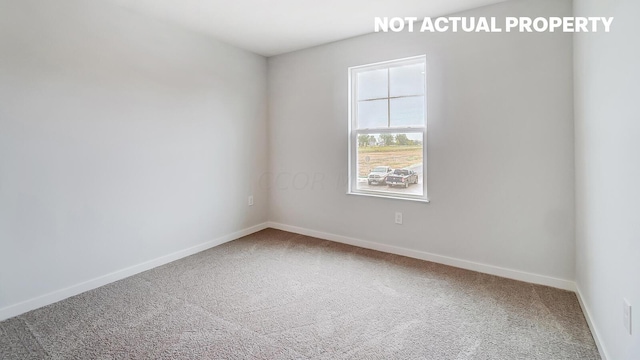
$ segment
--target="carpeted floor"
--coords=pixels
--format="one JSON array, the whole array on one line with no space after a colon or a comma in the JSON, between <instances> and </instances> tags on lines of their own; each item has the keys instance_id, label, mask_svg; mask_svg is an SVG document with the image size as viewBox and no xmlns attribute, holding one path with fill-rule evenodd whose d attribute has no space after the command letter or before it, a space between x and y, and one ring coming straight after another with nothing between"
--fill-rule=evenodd
<instances>
[{"instance_id":1,"label":"carpeted floor","mask_svg":"<svg viewBox=\"0 0 640 360\"><path fill-rule=\"evenodd\" d=\"M599 359L598 353L576 298L571 292L506 279L394 255L377 252L280 231L269 229L5 321L0 323L0 359L134 359L138 358L293 359L545 359Z\"/></svg>"}]
</instances>

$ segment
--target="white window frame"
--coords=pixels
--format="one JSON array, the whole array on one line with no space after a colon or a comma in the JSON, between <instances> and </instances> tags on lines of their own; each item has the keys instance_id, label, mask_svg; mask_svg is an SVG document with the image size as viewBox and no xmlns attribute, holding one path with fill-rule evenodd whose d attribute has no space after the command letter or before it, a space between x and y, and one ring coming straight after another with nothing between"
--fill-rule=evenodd
<instances>
[{"instance_id":1,"label":"white window frame","mask_svg":"<svg viewBox=\"0 0 640 360\"><path fill-rule=\"evenodd\" d=\"M349 142L348 146L349 152L348 171L349 177L347 194L352 195L360 195L377 197L417 201L428 203L427 188L427 109L426 55L411 57L358 66L349 67L348 71L349 101ZM425 81L424 106L424 126L395 127L373 128L361 129L357 128L357 74L362 71L367 71L407 65L424 62L425 66L424 83ZM389 134L392 133L422 133L423 155L423 168L422 195L412 194L405 194L392 192L367 190L357 188L358 175L358 165L357 150L358 142L357 137L361 134ZM395 98L388 95L385 99L391 99Z\"/></svg>"}]
</instances>

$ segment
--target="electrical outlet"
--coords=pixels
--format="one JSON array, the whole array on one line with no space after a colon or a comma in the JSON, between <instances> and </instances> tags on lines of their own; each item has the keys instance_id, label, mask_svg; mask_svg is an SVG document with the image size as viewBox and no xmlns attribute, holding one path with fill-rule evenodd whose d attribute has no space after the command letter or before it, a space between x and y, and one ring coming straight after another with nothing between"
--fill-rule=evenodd
<instances>
[{"instance_id":1,"label":"electrical outlet","mask_svg":"<svg viewBox=\"0 0 640 360\"><path fill-rule=\"evenodd\" d=\"M254 204L254 199L252 195L248 197L248 204L249 206L253 206Z\"/></svg>"},{"instance_id":2,"label":"electrical outlet","mask_svg":"<svg viewBox=\"0 0 640 360\"><path fill-rule=\"evenodd\" d=\"M395 215L395 223L398 224L402 224L403 222L403 214L400 212L396 212Z\"/></svg>"},{"instance_id":3,"label":"electrical outlet","mask_svg":"<svg viewBox=\"0 0 640 360\"><path fill-rule=\"evenodd\" d=\"M624 325L630 336L632 333L632 308L630 304L627 299L623 299L623 317Z\"/></svg>"}]
</instances>

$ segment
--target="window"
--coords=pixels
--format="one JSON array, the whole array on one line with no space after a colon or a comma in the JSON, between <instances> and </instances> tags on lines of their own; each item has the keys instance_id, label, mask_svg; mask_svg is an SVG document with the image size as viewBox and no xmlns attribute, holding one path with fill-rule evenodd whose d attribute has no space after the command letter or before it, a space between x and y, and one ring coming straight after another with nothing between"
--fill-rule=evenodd
<instances>
[{"instance_id":1,"label":"window","mask_svg":"<svg viewBox=\"0 0 640 360\"><path fill-rule=\"evenodd\" d=\"M424 56L410 58L349 68L350 89L349 160L349 193L426 201L426 60Z\"/></svg>"}]
</instances>

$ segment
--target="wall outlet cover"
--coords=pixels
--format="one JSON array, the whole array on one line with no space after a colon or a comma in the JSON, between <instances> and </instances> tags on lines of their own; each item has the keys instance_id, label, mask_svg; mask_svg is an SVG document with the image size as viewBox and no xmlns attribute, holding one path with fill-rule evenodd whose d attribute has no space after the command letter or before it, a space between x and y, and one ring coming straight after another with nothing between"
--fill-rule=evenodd
<instances>
[{"instance_id":1,"label":"wall outlet cover","mask_svg":"<svg viewBox=\"0 0 640 360\"><path fill-rule=\"evenodd\" d=\"M403 220L403 217L401 212L396 212L395 215L395 223L398 224L402 224Z\"/></svg>"}]
</instances>

